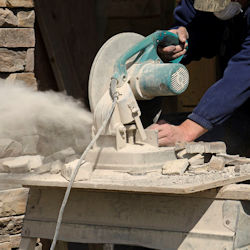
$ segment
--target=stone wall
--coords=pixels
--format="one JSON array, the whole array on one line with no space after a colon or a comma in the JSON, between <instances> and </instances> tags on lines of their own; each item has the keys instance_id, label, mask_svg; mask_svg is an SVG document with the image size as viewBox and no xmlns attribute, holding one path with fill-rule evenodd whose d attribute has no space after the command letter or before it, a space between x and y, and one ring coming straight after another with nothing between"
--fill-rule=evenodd
<instances>
[{"instance_id":1,"label":"stone wall","mask_svg":"<svg viewBox=\"0 0 250 250\"><path fill-rule=\"evenodd\" d=\"M0 78L5 79L15 79L22 80L26 83L34 88L37 88L36 80L34 74L34 54L35 40L34 25L35 19L34 4L33 0L0 0ZM8 250L18 248L21 238L21 231L28 193L28 188L13 188L13 185L5 185L1 184L0 191L0 250Z\"/></svg>"},{"instance_id":2,"label":"stone wall","mask_svg":"<svg viewBox=\"0 0 250 250\"><path fill-rule=\"evenodd\" d=\"M15 79L22 80L28 84L36 88L36 80L34 74L34 58L35 36L34 27L35 17L34 4L33 0L0 0L0 78L7 79Z\"/></svg>"}]
</instances>

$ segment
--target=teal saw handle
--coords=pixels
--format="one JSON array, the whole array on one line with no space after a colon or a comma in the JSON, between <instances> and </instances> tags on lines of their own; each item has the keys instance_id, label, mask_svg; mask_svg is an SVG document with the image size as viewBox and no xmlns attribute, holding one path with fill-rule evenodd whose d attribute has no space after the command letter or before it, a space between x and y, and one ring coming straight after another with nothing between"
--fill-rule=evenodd
<instances>
[{"instance_id":1,"label":"teal saw handle","mask_svg":"<svg viewBox=\"0 0 250 250\"><path fill-rule=\"evenodd\" d=\"M117 80L119 82L126 79L127 73L126 68L126 64L127 60L142 50L143 50L152 45L154 45L156 52L158 46L162 46L177 45L179 44L179 39L177 35L171 32L167 31L156 31L138 43L130 49L122 56L118 59L114 67L114 72L115 72L112 78ZM179 63L182 60L183 55L179 57L169 62L175 63Z\"/></svg>"}]
</instances>

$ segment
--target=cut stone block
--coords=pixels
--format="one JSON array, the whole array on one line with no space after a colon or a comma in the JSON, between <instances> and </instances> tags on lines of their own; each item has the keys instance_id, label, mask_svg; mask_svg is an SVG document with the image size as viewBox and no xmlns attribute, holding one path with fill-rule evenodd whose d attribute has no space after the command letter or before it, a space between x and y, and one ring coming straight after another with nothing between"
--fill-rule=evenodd
<instances>
[{"instance_id":1,"label":"cut stone block","mask_svg":"<svg viewBox=\"0 0 250 250\"><path fill-rule=\"evenodd\" d=\"M26 210L26 206L28 195L29 189L27 188L17 188L15 189L1 190L0 193L0 205L1 203L0 210L0 217L4 217L18 215L24 214Z\"/></svg>"},{"instance_id":2,"label":"cut stone block","mask_svg":"<svg viewBox=\"0 0 250 250\"><path fill-rule=\"evenodd\" d=\"M0 235L0 243L9 242L10 242L10 236L8 235Z\"/></svg>"},{"instance_id":3,"label":"cut stone block","mask_svg":"<svg viewBox=\"0 0 250 250\"><path fill-rule=\"evenodd\" d=\"M218 142L208 142L204 143L205 149L205 153L226 153L226 145L225 143L221 141L216 141Z\"/></svg>"},{"instance_id":4,"label":"cut stone block","mask_svg":"<svg viewBox=\"0 0 250 250\"><path fill-rule=\"evenodd\" d=\"M20 71L24 70L26 56L26 52L24 51L15 51L3 48L0 48L0 72L13 72Z\"/></svg>"},{"instance_id":5,"label":"cut stone block","mask_svg":"<svg viewBox=\"0 0 250 250\"><path fill-rule=\"evenodd\" d=\"M0 47L14 48L18 48L34 47L35 45L35 38L34 29L32 28L0 28Z\"/></svg>"},{"instance_id":6,"label":"cut stone block","mask_svg":"<svg viewBox=\"0 0 250 250\"><path fill-rule=\"evenodd\" d=\"M48 163L44 164L34 169L34 173L38 174L42 174L47 173L51 171L51 167L52 163Z\"/></svg>"},{"instance_id":7,"label":"cut stone block","mask_svg":"<svg viewBox=\"0 0 250 250\"><path fill-rule=\"evenodd\" d=\"M177 142L175 145L175 151L177 151L182 150L186 148L187 142Z\"/></svg>"},{"instance_id":8,"label":"cut stone block","mask_svg":"<svg viewBox=\"0 0 250 250\"><path fill-rule=\"evenodd\" d=\"M220 171L224 169L225 165L225 159L222 157L212 156L212 157L209 163L208 162L209 168L209 169L213 170L217 170Z\"/></svg>"},{"instance_id":9,"label":"cut stone block","mask_svg":"<svg viewBox=\"0 0 250 250\"><path fill-rule=\"evenodd\" d=\"M82 163L76 176L75 181L84 181L90 179L91 176L93 171L93 165L88 162L83 162L85 163ZM61 175L67 180L70 181L72 175L79 161L79 159L78 159L66 164L62 167Z\"/></svg>"},{"instance_id":10,"label":"cut stone block","mask_svg":"<svg viewBox=\"0 0 250 250\"><path fill-rule=\"evenodd\" d=\"M34 7L34 1L32 0L0 0L0 7L10 7L8 8L21 7L30 8Z\"/></svg>"},{"instance_id":11,"label":"cut stone block","mask_svg":"<svg viewBox=\"0 0 250 250\"><path fill-rule=\"evenodd\" d=\"M18 157L12 160L3 162L3 166L7 172L19 174L24 173L28 173L30 171L29 160L29 159L21 157Z\"/></svg>"},{"instance_id":12,"label":"cut stone block","mask_svg":"<svg viewBox=\"0 0 250 250\"><path fill-rule=\"evenodd\" d=\"M21 234L18 234L14 235L10 235L10 244L11 248L18 248L20 246L21 238Z\"/></svg>"},{"instance_id":13,"label":"cut stone block","mask_svg":"<svg viewBox=\"0 0 250 250\"><path fill-rule=\"evenodd\" d=\"M0 250L11 250L11 247L10 242L3 242L5 243L0 243Z\"/></svg>"},{"instance_id":14,"label":"cut stone block","mask_svg":"<svg viewBox=\"0 0 250 250\"><path fill-rule=\"evenodd\" d=\"M204 164L204 156L200 154L197 154L195 155L188 160L190 165L200 165Z\"/></svg>"},{"instance_id":15,"label":"cut stone block","mask_svg":"<svg viewBox=\"0 0 250 250\"><path fill-rule=\"evenodd\" d=\"M14 140L6 138L1 138L0 141L0 158L12 157L19 156L22 152L22 144Z\"/></svg>"},{"instance_id":16,"label":"cut stone block","mask_svg":"<svg viewBox=\"0 0 250 250\"><path fill-rule=\"evenodd\" d=\"M32 48L30 49L28 49L27 52L25 62L26 62L25 71L29 72L33 72L34 70L34 49Z\"/></svg>"},{"instance_id":17,"label":"cut stone block","mask_svg":"<svg viewBox=\"0 0 250 250\"><path fill-rule=\"evenodd\" d=\"M164 165L162 169L162 174L165 175L182 175L188 167L189 163L187 159L179 159L177 160L167 161Z\"/></svg>"},{"instance_id":18,"label":"cut stone block","mask_svg":"<svg viewBox=\"0 0 250 250\"><path fill-rule=\"evenodd\" d=\"M56 174L60 173L63 166L63 163L59 160L55 161L51 163L51 168L50 173L52 174Z\"/></svg>"},{"instance_id":19,"label":"cut stone block","mask_svg":"<svg viewBox=\"0 0 250 250\"><path fill-rule=\"evenodd\" d=\"M17 26L18 20L17 22L17 18L12 11L8 9L4 9L0 8L0 26L3 27L13 27Z\"/></svg>"},{"instance_id":20,"label":"cut stone block","mask_svg":"<svg viewBox=\"0 0 250 250\"><path fill-rule=\"evenodd\" d=\"M185 159L183 158L189 159L195 155L193 154L187 153L186 149L182 149L184 150L181 150L176 154L178 159Z\"/></svg>"},{"instance_id":21,"label":"cut stone block","mask_svg":"<svg viewBox=\"0 0 250 250\"><path fill-rule=\"evenodd\" d=\"M12 81L18 80L22 81L28 86L32 87L33 89L37 89L37 83L34 73L30 73L26 72L28 73L14 73L10 74L7 78L7 80Z\"/></svg>"},{"instance_id":22,"label":"cut stone block","mask_svg":"<svg viewBox=\"0 0 250 250\"><path fill-rule=\"evenodd\" d=\"M26 27L30 28L34 27L35 17L35 11L33 10L31 11L21 11L17 13L17 18L18 26L21 27Z\"/></svg>"}]
</instances>

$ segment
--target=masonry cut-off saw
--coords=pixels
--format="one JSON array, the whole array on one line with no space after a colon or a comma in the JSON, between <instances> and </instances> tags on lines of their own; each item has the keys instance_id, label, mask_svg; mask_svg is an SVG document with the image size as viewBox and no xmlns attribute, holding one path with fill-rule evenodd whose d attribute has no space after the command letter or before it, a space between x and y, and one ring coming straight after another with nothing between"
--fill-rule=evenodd
<instances>
[{"instance_id":1,"label":"masonry cut-off saw","mask_svg":"<svg viewBox=\"0 0 250 250\"><path fill-rule=\"evenodd\" d=\"M173 147L159 147L157 131L148 129L144 129L140 118L141 112L136 100L150 100L158 96L163 96L176 95L182 93L187 88L189 80L189 75L187 69L179 62L182 58L178 58L167 63L163 62L157 53L158 46L178 45L179 41L177 35L167 31L157 31L147 37L134 33L123 33L116 35L108 40L101 48L96 56L91 69L89 81L89 98L91 111L94 113L94 121L92 129L92 136L94 136L102 125L104 120L110 109L113 101L111 85L115 86L115 93L117 97L117 103L108 124L86 157L86 161L91 162L96 169L108 169L126 171L136 171L140 170L144 171L161 168L166 161L176 159L175 153Z\"/></svg>"}]
</instances>

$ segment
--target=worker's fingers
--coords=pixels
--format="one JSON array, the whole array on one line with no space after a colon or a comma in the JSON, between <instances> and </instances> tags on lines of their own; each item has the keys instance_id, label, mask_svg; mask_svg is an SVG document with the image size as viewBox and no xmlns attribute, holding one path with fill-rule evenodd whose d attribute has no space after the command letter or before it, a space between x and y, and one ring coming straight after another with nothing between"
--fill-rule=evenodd
<instances>
[{"instance_id":1,"label":"worker's fingers","mask_svg":"<svg viewBox=\"0 0 250 250\"><path fill-rule=\"evenodd\" d=\"M177 32L179 39L181 43L185 43L186 41L189 37L189 35L185 27L179 27L177 30Z\"/></svg>"},{"instance_id":2,"label":"worker's fingers","mask_svg":"<svg viewBox=\"0 0 250 250\"><path fill-rule=\"evenodd\" d=\"M157 125L158 123L159 125L167 123L165 120L161 119L162 120L157 121Z\"/></svg>"},{"instance_id":3,"label":"worker's fingers","mask_svg":"<svg viewBox=\"0 0 250 250\"><path fill-rule=\"evenodd\" d=\"M166 53L167 54L172 53L176 50L176 46L172 45L169 46L161 48L158 48L158 51L161 53L165 54Z\"/></svg>"},{"instance_id":4,"label":"worker's fingers","mask_svg":"<svg viewBox=\"0 0 250 250\"><path fill-rule=\"evenodd\" d=\"M172 59L175 59L185 54L186 53L186 49L183 50L183 51L176 53L175 52L172 56Z\"/></svg>"}]
</instances>

